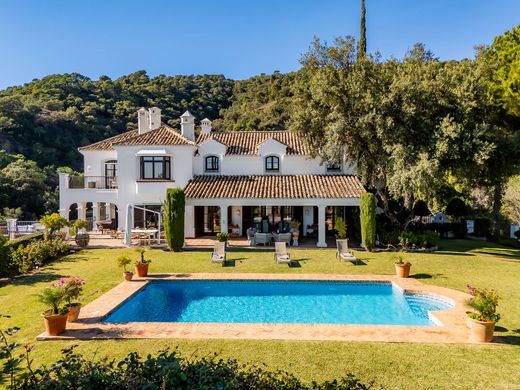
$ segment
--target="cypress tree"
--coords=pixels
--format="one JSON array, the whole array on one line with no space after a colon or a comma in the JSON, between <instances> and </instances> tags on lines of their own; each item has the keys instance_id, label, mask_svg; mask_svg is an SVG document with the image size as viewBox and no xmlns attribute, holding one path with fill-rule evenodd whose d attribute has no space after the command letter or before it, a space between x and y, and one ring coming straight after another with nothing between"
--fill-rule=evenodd
<instances>
[{"instance_id":1,"label":"cypress tree","mask_svg":"<svg viewBox=\"0 0 520 390\"><path fill-rule=\"evenodd\" d=\"M366 28L365 21L366 15L365 0L362 0L361 13L360 32L360 36L358 46L358 59L360 59L366 57L367 48L366 39Z\"/></svg>"},{"instance_id":2,"label":"cypress tree","mask_svg":"<svg viewBox=\"0 0 520 390\"><path fill-rule=\"evenodd\" d=\"M360 220L361 228L362 242L365 248L370 251L375 247L376 235L376 203L375 196L371 193L363 193L360 199Z\"/></svg>"},{"instance_id":3,"label":"cypress tree","mask_svg":"<svg viewBox=\"0 0 520 390\"><path fill-rule=\"evenodd\" d=\"M185 203L184 191L181 189L168 189L164 206L164 223L166 243L170 249L176 252L182 250L184 242L184 225Z\"/></svg>"}]
</instances>

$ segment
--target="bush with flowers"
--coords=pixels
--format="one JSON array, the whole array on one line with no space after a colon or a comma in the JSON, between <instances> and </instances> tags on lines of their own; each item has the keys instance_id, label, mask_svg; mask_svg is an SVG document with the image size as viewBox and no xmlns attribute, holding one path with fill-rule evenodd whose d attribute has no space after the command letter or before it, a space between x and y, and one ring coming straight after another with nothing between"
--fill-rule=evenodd
<instances>
[{"instance_id":1,"label":"bush with flowers","mask_svg":"<svg viewBox=\"0 0 520 390\"><path fill-rule=\"evenodd\" d=\"M498 304L500 297L495 289L481 289L468 285L469 294L472 295L467 304L477 311L468 313L468 316L473 319L479 321L489 321L498 322L501 317L497 312Z\"/></svg>"}]
</instances>

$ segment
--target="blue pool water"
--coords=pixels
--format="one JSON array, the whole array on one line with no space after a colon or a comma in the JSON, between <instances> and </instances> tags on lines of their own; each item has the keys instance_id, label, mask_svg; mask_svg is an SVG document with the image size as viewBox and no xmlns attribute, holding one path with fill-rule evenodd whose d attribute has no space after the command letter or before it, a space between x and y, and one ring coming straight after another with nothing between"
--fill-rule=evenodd
<instances>
[{"instance_id":1,"label":"blue pool water","mask_svg":"<svg viewBox=\"0 0 520 390\"><path fill-rule=\"evenodd\" d=\"M428 317L428 310L442 310L451 307L450 302L422 295L403 294L389 282L339 282L317 281L253 281L237 280L211 281L155 281L149 283L106 316L104 322L219 322L242 323L296 323L341 324L428 325L435 325Z\"/></svg>"}]
</instances>

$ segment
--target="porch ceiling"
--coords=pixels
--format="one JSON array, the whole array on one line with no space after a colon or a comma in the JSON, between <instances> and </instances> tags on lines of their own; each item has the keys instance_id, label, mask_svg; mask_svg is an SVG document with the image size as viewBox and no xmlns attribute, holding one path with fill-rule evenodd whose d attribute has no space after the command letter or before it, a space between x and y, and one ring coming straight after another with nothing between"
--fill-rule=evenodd
<instances>
[{"instance_id":1,"label":"porch ceiling","mask_svg":"<svg viewBox=\"0 0 520 390\"><path fill-rule=\"evenodd\" d=\"M208 175L200 175L193 178L187 185L185 189L186 200L195 205L195 200L205 200L212 199L217 200L232 199L273 201L274 200L348 200L357 200L365 190L358 178L352 175L256 175L234 176Z\"/></svg>"}]
</instances>

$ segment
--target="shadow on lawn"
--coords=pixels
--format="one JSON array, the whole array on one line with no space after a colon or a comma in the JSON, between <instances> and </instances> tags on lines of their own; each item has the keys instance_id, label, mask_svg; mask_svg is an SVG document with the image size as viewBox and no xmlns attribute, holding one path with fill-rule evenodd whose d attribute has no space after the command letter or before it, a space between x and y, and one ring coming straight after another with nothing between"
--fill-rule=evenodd
<instances>
[{"instance_id":1,"label":"shadow on lawn","mask_svg":"<svg viewBox=\"0 0 520 390\"><path fill-rule=\"evenodd\" d=\"M55 281L64 276L60 274L49 272L37 272L33 274L16 276L11 278L7 278L3 280L0 280L0 288L8 285L23 286L32 285L36 283L49 283ZM46 268L46 270L52 271L54 268Z\"/></svg>"}]
</instances>

